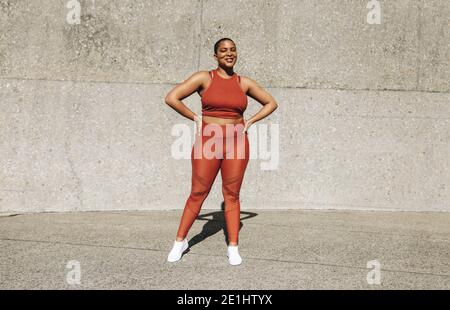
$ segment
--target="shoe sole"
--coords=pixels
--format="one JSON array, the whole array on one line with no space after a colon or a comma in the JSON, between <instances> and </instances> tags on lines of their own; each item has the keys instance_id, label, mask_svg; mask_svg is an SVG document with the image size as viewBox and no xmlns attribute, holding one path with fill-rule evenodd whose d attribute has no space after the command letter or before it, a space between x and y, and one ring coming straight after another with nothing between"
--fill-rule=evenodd
<instances>
[{"instance_id":1,"label":"shoe sole","mask_svg":"<svg viewBox=\"0 0 450 310\"><path fill-rule=\"evenodd\" d=\"M229 261L229 264L234 266L239 265L242 263L242 259L241 262L240 262L236 264L234 264ZM227 256L229 260L229 256L227 254Z\"/></svg>"}]
</instances>

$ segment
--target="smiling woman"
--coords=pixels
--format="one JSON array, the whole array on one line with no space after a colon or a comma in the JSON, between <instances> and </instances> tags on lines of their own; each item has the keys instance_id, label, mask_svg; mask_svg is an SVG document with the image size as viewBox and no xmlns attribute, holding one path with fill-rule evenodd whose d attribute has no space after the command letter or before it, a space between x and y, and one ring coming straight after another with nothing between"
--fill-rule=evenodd
<instances>
[{"instance_id":1,"label":"smiling woman","mask_svg":"<svg viewBox=\"0 0 450 310\"><path fill-rule=\"evenodd\" d=\"M249 126L272 113L278 106L272 96L258 85L255 81L247 77L242 77L235 73L233 68L237 60L237 51L235 43L230 38L222 38L214 44L214 57L217 61L218 68L208 71L201 71L196 73L170 91L165 98L165 102L179 113L197 123L198 130L191 155L192 173L192 179L191 192L186 202L174 244L167 258L169 262L178 261L189 246L186 237L193 223L199 214L202 205L209 193L220 169L222 178L222 190L225 206L224 214L228 240L227 256L230 264L235 265L241 264L242 260L238 251L238 237L240 226L240 204L239 195L245 172L249 159L249 143L247 135L247 130ZM182 103L181 99L185 98L195 92L201 96L202 110L202 115L198 116ZM247 107L247 94L264 106L259 112L246 121L243 115ZM198 146L208 144L218 146L219 150L213 151L214 157L203 153L204 148ZM211 136L211 126L214 126L215 134ZM235 130L227 130L231 125ZM199 148L201 154L196 153ZM234 150L238 150L237 157Z\"/></svg>"}]
</instances>

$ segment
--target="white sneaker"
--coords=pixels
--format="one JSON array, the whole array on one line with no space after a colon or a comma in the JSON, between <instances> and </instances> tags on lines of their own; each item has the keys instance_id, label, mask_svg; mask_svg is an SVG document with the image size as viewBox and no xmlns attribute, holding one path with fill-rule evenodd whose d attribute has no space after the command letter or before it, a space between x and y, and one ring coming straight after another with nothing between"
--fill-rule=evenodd
<instances>
[{"instance_id":1,"label":"white sneaker","mask_svg":"<svg viewBox=\"0 0 450 310\"><path fill-rule=\"evenodd\" d=\"M242 263L242 259L238 251L238 247L237 245L235 246L228 246L227 253L228 258L231 265L238 265Z\"/></svg>"},{"instance_id":2,"label":"white sneaker","mask_svg":"<svg viewBox=\"0 0 450 310\"><path fill-rule=\"evenodd\" d=\"M186 238L182 240L184 241L174 241L174 243L173 247L170 252L167 259L168 262L173 262L177 261L181 259L183 253L188 247L189 246Z\"/></svg>"}]
</instances>

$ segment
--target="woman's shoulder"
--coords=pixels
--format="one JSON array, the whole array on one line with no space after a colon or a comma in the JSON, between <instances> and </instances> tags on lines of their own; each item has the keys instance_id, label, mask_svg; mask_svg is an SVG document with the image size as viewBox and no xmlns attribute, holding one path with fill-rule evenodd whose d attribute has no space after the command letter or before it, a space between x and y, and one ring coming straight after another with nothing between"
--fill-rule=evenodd
<instances>
[{"instance_id":1,"label":"woman's shoulder","mask_svg":"<svg viewBox=\"0 0 450 310\"><path fill-rule=\"evenodd\" d=\"M195 72L192 76L198 79L205 81L210 79L210 71L206 70L202 70Z\"/></svg>"},{"instance_id":2,"label":"woman's shoulder","mask_svg":"<svg viewBox=\"0 0 450 310\"><path fill-rule=\"evenodd\" d=\"M208 75L210 71L213 71L211 70L199 70L201 71L197 71L196 74L203 75Z\"/></svg>"},{"instance_id":3,"label":"woman's shoulder","mask_svg":"<svg viewBox=\"0 0 450 310\"><path fill-rule=\"evenodd\" d=\"M187 81L198 83L202 83L201 84L207 81L209 75L209 71L208 71L200 70L202 71L197 71L193 73L187 78L184 80Z\"/></svg>"},{"instance_id":4,"label":"woman's shoulder","mask_svg":"<svg viewBox=\"0 0 450 310\"><path fill-rule=\"evenodd\" d=\"M256 82L256 81L248 76L244 75L242 75L238 74L241 79L241 81L252 82Z\"/></svg>"},{"instance_id":5,"label":"woman's shoulder","mask_svg":"<svg viewBox=\"0 0 450 310\"><path fill-rule=\"evenodd\" d=\"M240 83L247 88L248 88L252 85L258 85L256 81L252 78L248 76L244 75L240 75L238 74L240 78Z\"/></svg>"}]
</instances>

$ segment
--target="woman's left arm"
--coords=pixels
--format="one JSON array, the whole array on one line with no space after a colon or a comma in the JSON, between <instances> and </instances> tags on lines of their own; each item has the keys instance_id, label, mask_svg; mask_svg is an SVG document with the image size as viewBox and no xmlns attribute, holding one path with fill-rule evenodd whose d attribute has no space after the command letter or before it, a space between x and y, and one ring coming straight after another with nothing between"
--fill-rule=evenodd
<instances>
[{"instance_id":1,"label":"woman's left arm","mask_svg":"<svg viewBox=\"0 0 450 310\"><path fill-rule=\"evenodd\" d=\"M278 108L278 105L274 98L255 81L250 78L241 76L243 84L245 83L248 89L246 94L260 103L264 107L250 118L246 122L244 132L252 124L266 117L272 113L272 112Z\"/></svg>"}]
</instances>

